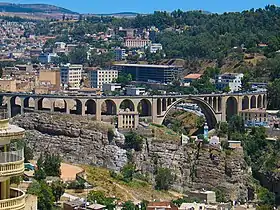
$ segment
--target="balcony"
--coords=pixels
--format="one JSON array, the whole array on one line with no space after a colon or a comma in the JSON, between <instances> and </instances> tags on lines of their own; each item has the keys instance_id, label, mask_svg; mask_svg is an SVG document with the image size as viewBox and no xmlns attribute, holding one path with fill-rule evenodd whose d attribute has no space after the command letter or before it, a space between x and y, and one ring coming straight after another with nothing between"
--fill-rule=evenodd
<instances>
[{"instance_id":1,"label":"balcony","mask_svg":"<svg viewBox=\"0 0 280 210\"><path fill-rule=\"evenodd\" d=\"M10 191L10 198L8 199L0 200L0 210L23 210L25 206L25 193L22 191L18 189L11 188Z\"/></svg>"},{"instance_id":2,"label":"balcony","mask_svg":"<svg viewBox=\"0 0 280 210\"><path fill-rule=\"evenodd\" d=\"M0 179L5 177L21 175L24 171L24 151L22 148L21 150L6 152L0 152Z\"/></svg>"}]
</instances>

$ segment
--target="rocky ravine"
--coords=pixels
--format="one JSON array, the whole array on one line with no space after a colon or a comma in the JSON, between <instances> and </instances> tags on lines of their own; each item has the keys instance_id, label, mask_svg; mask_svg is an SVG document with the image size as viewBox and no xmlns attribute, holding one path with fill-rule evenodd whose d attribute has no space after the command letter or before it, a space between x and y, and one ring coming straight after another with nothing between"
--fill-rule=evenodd
<instances>
[{"instance_id":1,"label":"rocky ravine","mask_svg":"<svg viewBox=\"0 0 280 210\"><path fill-rule=\"evenodd\" d=\"M215 147L191 144L182 146L171 140L169 142L158 139L151 138L147 138L145 143L141 152L133 152L133 160L136 164L138 170L152 178L157 167L168 167L174 172L176 180L172 188L183 192L192 189L205 189L212 190L216 188L222 189L230 199L247 199L248 189L251 188L249 169L244 160L243 151L233 151L230 153L226 153ZM127 153L123 146L124 141L123 136L114 131L114 136L106 124L94 122L86 117L44 114L28 113L23 116L18 116L13 119L14 123L26 129L27 130L26 139L32 149L37 156L42 152L52 152L60 154L65 161L82 164L86 164L104 167L119 171L127 162Z\"/></svg>"}]
</instances>

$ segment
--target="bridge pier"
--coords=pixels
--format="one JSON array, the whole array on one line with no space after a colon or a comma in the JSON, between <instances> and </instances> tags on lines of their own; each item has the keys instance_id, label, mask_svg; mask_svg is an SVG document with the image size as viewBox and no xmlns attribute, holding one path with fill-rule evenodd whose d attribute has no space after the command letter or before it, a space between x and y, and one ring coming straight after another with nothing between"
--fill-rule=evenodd
<instances>
[{"instance_id":1,"label":"bridge pier","mask_svg":"<svg viewBox=\"0 0 280 210\"><path fill-rule=\"evenodd\" d=\"M25 98L22 98L21 96L21 115L25 114L24 113L24 104L25 106L24 102Z\"/></svg>"},{"instance_id":2,"label":"bridge pier","mask_svg":"<svg viewBox=\"0 0 280 210\"><path fill-rule=\"evenodd\" d=\"M11 97L7 97L7 112L8 118L11 118L12 116L12 110Z\"/></svg>"},{"instance_id":3,"label":"bridge pier","mask_svg":"<svg viewBox=\"0 0 280 210\"><path fill-rule=\"evenodd\" d=\"M96 102L96 119L97 121L101 121L102 119L102 115L101 111L102 107L102 101L99 99L97 99Z\"/></svg>"},{"instance_id":4,"label":"bridge pier","mask_svg":"<svg viewBox=\"0 0 280 210\"><path fill-rule=\"evenodd\" d=\"M158 99L157 98L153 98L152 101L152 121L153 123L157 123L157 119L158 109L157 111L158 103L157 105Z\"/></svg>"}]
</instances>

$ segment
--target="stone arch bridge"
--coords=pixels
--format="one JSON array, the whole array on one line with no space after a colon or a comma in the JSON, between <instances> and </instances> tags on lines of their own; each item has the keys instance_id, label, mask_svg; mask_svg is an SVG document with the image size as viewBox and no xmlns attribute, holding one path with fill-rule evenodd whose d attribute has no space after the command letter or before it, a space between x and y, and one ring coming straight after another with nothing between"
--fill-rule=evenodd
<instances>
[{"instance_id":1,"label":"stone arch bridge","mask_svg":"<svg viewBox=\"0 0 280 210\"><path fill-rule=\"evenodd\" d=\"M251 93L214 94L196 95L171 95L149 96L92 96L70 95L48 95L17 93L0 93L2 100L2 104L7 107L9 117L12 117L18 114L22 114L27 111L42 111L59 112L67 114L90 115L95 116L96 120L101 121L105 115L117 116L120 110L128 108L132 111L137 111L141 117L150 117L152 122L158 124L162 124L166 116L173 107L184 101L196 103L202 110L206 117L209 127L213 128L218 121L227 121L232 115L237 115L241 110L259 108L266 108L267 104L267 96L265 92Z\"/></svg>"}]
</instances>

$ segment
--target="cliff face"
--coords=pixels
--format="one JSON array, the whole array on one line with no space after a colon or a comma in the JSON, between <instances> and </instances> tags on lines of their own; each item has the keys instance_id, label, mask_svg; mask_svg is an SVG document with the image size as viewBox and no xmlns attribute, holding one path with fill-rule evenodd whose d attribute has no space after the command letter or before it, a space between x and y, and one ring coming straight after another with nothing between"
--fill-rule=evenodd
<instances>
[{"instance_id":1,"label":"cliff face","mask_svg":"<svg viewBox=\"0 0 280 210\"><path fill-rule=\"evenodd\" d=\"M246 164L243 157L243 151L233 151L225 153L218 148L205 145L201 145L189 144L182 146L177 142L171 141L161 141L158 139L148 138L144 144L141 152L133 152L132 159L136 163L137 169L153 178L156 167L166 167L172 169L176 179L174 183L173 188L182 192L191 189L205 189L212 190L216 188L223 190L230 199L247 199L247 193L249 185L250 175ZM94 122L92 120L80 117L75 118L58 115L30 113L14 118L14 122L27 130L26 139L37 157L42 152L54 152L60 154L65 161L83 164L96 165L119 171L127 162L127 155L126 150L122 148L123 144L123 136L115 132L113 133L105 124Z\"/></svg>"}]
</instances>

